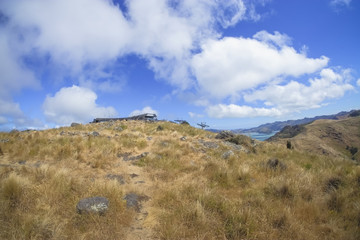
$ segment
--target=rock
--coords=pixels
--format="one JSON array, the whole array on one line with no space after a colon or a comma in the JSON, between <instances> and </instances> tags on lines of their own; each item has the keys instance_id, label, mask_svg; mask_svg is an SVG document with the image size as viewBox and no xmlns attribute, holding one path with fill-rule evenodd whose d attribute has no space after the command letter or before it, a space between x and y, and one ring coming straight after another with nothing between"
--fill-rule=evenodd
<instances>
[{"instance_id":1,"label":"rock","mask_svg":"<svg viewBox=\"0 0 360 240\"><path fill-rule=\"evenodd\" d=\"M248 150L242 146L240 145L238 145L234 143L225 141L225 142L222 143L224 144L229 147L230 147L235 151L242 151L247 153L250 151Z\"/></svg>"},{"instance_id":2,"label":"rock","mask_svg":"<svg viewBox=\"0 0 360 240\"><path fill-rule=\"evenodd\" d=\"M141 154L136 156L130 156L130 153L120 153L116 155L120 158L123 157L123 161L133 161L138 160L142 158L147 156L149 153L150 152L145 152Z\"/></svg>"},{"instance_id":3,"label":"rock","mask_svg":"<svg viewBox=\"0 0 360 240\"><path fill-rule=\"evenodd\" d=\"M127 193L123 199L126 200L126 204L127 208L132 208L136 210L134 211L140 212L141 208L142 208L141 203L143 201L148 201L150 198L148 196L144 195L141 196L134 193L129 193L128 195Z\"/></svg>"},{"instance_id":4,"label":"rock","mask_svg":"<svg viewBox=\"0 0 360 240\"><path fill-rule=\"evenodd\" d=\"M24 160L20 160L22 161L18 161L18 164L22 165L26 164L26 161Z\"/></svg>"},{"instance_id":5,"label":"rock","mask_svg":"<svg viewBox=\"0 0 360 240\"><path fill-rule=\"evenodd\" d=\"M60 134L62 136L66 134L64 131L61 131Z\"/></svg>"},{"instance_id":6,"label":"rock","mask_svg":"<svg viewBox=\"0 0 360 240\"><path fill-rule=\"evenodd\" d=\"M180 138L181 141L185 141L186 139L186 137L184 136Z\"/></svg>"},{"instance_id":7,"label":"rock","mask_svg":"<svg viewBox=\"0 0 360 240\"><path fill-rule=\"evenodd\" d=\"M73 122L72 124L71 122L71 127L75 127L81 125L80 123Z\"/></svg>"},{"instance_id":8,"label":"rock","mask_svg":"<svg viewBox=\"0 0 360 240\"><path fill-rule=\"evenodd\" d=\"M211 149L215 149L219 147L219 145L217 143L213 142L209 142L201 140L198 141L206 147Z\"/></svg>"},{"instance_id":9,"label":"rock","mask_svg":"<svg viewBox=\"0 0 360 240\"><path fill-rule=\"evenodd\" d=\"M218 139L228 139L236 136L235 135L235 134L230 131L222 131L216 135L215 138Z\"/></svg>"},{"instance_id":10,"label":"rock","mask_svg":"<svg viewBox=\"0 0 360 240\"><path fill-rule=\"evenodd\" d=\"M274 159L270 159L268 160L266 166L267 164L267 167L273 170L277 170L278 169L282 170L286 169L286 165L277 159L275 157Z\"/></svg>"},{"instance_id":11,"label":"rock","mask_svg":"<svg viewBox=\"0 0 360 240\"><path fill-rule=\"evenodd\" d=\"M128 160L123 160L125 159L126 159L132 154L128 152L125 153L118 153L117 156L118 158L122 158L124 159L122 160L126 161Z\"/></svg>"},{"instance_id":12,"label":"rock","mask_svg":"<svg viewBox=\"0 0 360 240\"><path fill-rule=\"evenodd\" d=\"M93 136L96 137L101 135L97 132L95 131L89 134Z\"/></svg>"},{"instance_id":13,"label":"rock","mask_svg":"<svg viewBox=\"0 0 360 240\"><path fill-rule=\"evenodd\" d=\"M118 181L118 183L122 185L125 184L125 181L123 176L121 175L112 174L108 174L107 173L106 178L113 180L114 179Z\"/></svg>"},{"instance_id":14,"label":"rock","mask_svg":"<svg viewBox=\"0 0 360 240\"><path fill-rule=\"evenodd\" d=\"M1 144L2 143L6 143L10 141L9 139L0 139Z\"/></svg>"},{"instance_id":15,"label":"rock","mask_svg":"<svg viewBox=\"0 0 360 240\"><path fill-rule=\"evenodd\" d=\"M123 128L119 126L114 128L115 131L120 131L118 132L123 131Z\"/></svg>"},{"instance_id":16,"label":"rock","mask_svg":"<svg viewBox=\"0 0 360 240\"><path fill-rule=\"evenodd\" d=\"M161 131L165 129L160 125L157 127L157 131Z\"/></svg>"},{"instance_id":17,"label":"rock","mask_svg":"<svg viewBox=\"0 0 360 240\"><path fill-rule=\"evenodd\" d=\"M93 213L101 215L105 214L105 213L108 209L109 204L109 200L108 199L104 197L97 196L95 197L85 198L80 200L76 206L77 212L80 214L84 214Z\"/></svg>"},{"instance_id":18,"label":"rock","mask_svg":"<svg viewBox=\"0 0 360 240\"><path fill-rule=\"evenodd\" d=\"M228 150L230 151L227 151L222 154L222 158L225 159L227 159L235 154L234 153L232 150Z\"/></svg>"},{"instance_id":19,"label":"rock","mask_svg":"<svg viewBox=\"0 0 360 240\"><path fill-rule=\"evenodd\" d=\"M147 140L150 141L152 140L152 137L147 137Z\"/></svg>"},{"instance_id":20,"label":"rock","mask_svg":"<svg viewBox=\"0 0 360 240\"><path fill-rule=\"evenodd\" d=\"M133 173L129 175L131 176L129 177L134 178L139 176L140 175Z\"/></svg>"}]
</instances>

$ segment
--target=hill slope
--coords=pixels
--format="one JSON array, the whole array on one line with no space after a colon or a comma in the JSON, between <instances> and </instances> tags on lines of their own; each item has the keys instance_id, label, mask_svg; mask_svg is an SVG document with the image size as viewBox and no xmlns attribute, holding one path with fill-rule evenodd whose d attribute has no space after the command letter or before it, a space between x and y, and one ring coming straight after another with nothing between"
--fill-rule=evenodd
<instances>
[{"instance_id":1,"label":"hill slope","mask_svg":"<svg viewBox=\"0 0 360 240\"><path fill-rule=\"evenodd\" d=\"M358 204L360 197L360 167L352 161L288 149L282 144L254 141L244 136L236 136L226 133L224 139L215 138L216 134L194 128L190 126L164 122L117 121L38 131L0 133L0 239L199 239L360 239L360 211ZM104 215L93 214L85 215L77 213L76 206L81 199L96 196L106 197L109 201L109 208Z\"/></svg>"},{"instance_id":2,"label":"hill slope","mask_svg":"<svg viewBox=\"0 0 360 240\"><path fill-rule=\"evenodd\" d=\"M300 126L286 127L281 131L269 139L269 141L275 141L285 143L289 140L296 149L303 151L308 151L317 154L321 154L329 156L355 160L360 162L360 154L358 148L360 151L360 117L349 117L349 118L338 120L317 120L309 124Z\"/></svg>"},{"instance_id":3,"label":"hill slope","mask_svg":"<svg viewBox=\"0 0 360 240\"><path fill-rule=\"evenodd\" d=\"M233 130L234 132L239 133L257 132L266 134L282 130L285 126L291 126L307 124L320 119L329 119L336 120L345 118L349 116L350 115L355 115L359 116L360 110L351 110L353 111L345 112L345 111L337 113L338 114L329 115L315 116L317 117L298 119L298 120L276 121L277 122L263 124L257 127L248 129L243 129Z\"/></svg>"}]
</instances>

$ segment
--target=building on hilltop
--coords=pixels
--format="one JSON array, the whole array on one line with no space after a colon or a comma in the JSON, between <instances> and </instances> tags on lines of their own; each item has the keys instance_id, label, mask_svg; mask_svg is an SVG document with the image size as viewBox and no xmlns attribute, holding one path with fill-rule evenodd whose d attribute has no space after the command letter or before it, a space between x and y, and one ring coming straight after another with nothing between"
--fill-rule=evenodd
<instances>
[{"instance_id":1,"label":"building on hilltop","mask_svg":"<svg viewBox=\"0 0 360 240\"><path fill-rule=\"evenodd\" d=\"M153 113L147 113L143 114L129 117L121 118L96 118L91 122L94 123L110 121L125 120L125 121L130 120L135 120L152 121L156 121L157 119L157 115Z\"/></svg>"}]
</instances>

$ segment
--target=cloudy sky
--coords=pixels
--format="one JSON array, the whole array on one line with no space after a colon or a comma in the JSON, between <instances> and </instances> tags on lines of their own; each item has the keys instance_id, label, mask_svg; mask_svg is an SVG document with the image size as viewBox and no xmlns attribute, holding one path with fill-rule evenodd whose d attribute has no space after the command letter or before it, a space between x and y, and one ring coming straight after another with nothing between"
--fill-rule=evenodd
<instances>
[{"instance_id":1,"label":"cloudy sky","mask_svg":"<svg viewBox=\"0 0 360 240\"><path fill-rule=\"evenodd\" d=\"M193 124L205 122L213 128L226 129L254 127L262 123L336 113L340 111L360 108L360 1L352 0L172 0L0 0L0 130L40 128L68 125L73 122L86 123L97 117L123 117L144 112L156 112L159 118L168 120L183 119Z\"/></svg>"}]
</instances>

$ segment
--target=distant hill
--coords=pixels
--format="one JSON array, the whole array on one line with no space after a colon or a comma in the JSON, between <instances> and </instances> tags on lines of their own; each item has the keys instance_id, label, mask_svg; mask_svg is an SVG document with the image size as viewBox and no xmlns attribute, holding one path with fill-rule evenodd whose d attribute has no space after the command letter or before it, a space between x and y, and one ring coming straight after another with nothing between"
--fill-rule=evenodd
<instances>
[{"instance_id":1,"label":"distant hill","mask_svg":"<svg viewBox=\"0 0 360 240\"><path fill-rule=\"evenodd\" d=\"M267 140L270 142L279 142L285 145L289 142L291 146L298 150L335 157L347 158L360 162L360 118L359 114L352 114L356 112L352 112L347 118L336 120L320 119L308 124L291 126L286 126L279 132ZM357 117L350 117L355 116Z\"/></svg>"},{"instance_id":2,"label":"distant hill","mask_svg":"<svg viewBox=\"0 0 360 240\"><path fill-rule=\"evenodd\" d=\"M360 115L360 110L353 110L348 112L344 111L336 114L330 115L326 115L318 116L311 118L305 118L296 120L278 121L271 123L269 123L263 124L257 127L248 129L240 129L232 130L233 132L238 133L244 133L255 132L267 134L272 132L279 131L285 127L286 126L290 126L306 124L314 121L320 119L333 119L333 120L345 118L351 114L356 115Z\"/></svg>"}]
</instances>

